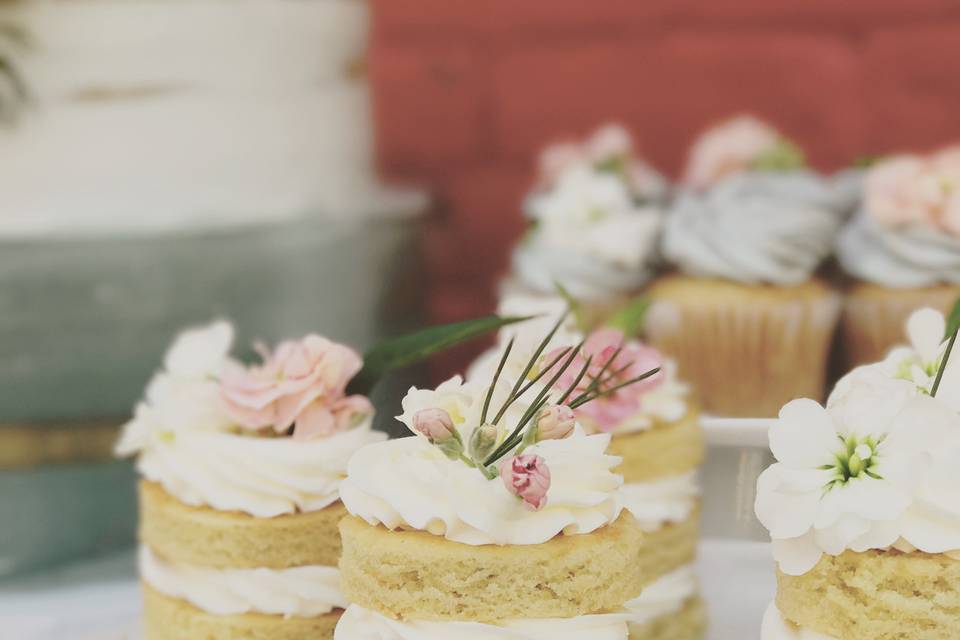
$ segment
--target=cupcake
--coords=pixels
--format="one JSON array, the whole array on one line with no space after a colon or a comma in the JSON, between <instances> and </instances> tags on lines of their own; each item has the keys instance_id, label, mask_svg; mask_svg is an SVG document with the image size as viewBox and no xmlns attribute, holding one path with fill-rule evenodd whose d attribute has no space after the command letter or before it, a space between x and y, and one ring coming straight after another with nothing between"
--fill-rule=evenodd
<instances>
[{"instance_id":1,"label":"cupcake","mask_svg":"<svg viewBox=\"0 0 960 640\"><path fill-rule=\"evenodd\" d=\"M756 513L771 533L777 566L777 593L763 620L761 640L846 640L850 638L936 640L956 639L960 623L960 478L956 471L960 452L960 414L956 411L960 389L960 364L948 361L949 351L943 339L943 318L931 323L933 310L923 310L924 318L911 320L914 328L925 326L934 332L924 337L923 344L934 342L939 346L934 357L941 382L927 375L930 354L909 348L900 350L896 369L888 361L857 368L839 382L824 408L809 398L786 404L770 433L770 446L777 460L758 480Z\"/></svg>"},{"instance_id":2,"label":"cupcake","mask_svg":"<svg viewBox=\"0 0 960 640\"><path fill-rule=\"evenodd\" d=\"M435 389L410 389L398 418L416 435L365 447L351 458L341 494L349 515L341 523L343 589L351 604L336 628L336 640L397 640L424 637L476 639L496 637L532 640L563 638L627 639L629 613L624 605L640 596L643 586L652 582L661 562L630 512L623 509L622 478L614 472L621 459L606 453L610 435L587 433L563 403L572 397L585 404L599 397L597 392L581 393L571 386L559 394L553 387L564 371L573 369L576 352L568 349L557 369L545 368L528 377L541 360L532 357L524 367L528 375L513 377L506 372L509 348L491 377L481 383L452 378Z\"/></svg>"},{"instance_id":3,"label":"cupcake","mask_svg":"<svg viewBox=\"0 0 960 640\"><path fill-rule=\"evenodd\" d=\"M925 156L901 155L884 159L870 169L865 179L863 204L855 217L839 236L838 258L845 271L856 280L848 288L842 324L846 361L851 366L879 360L898 342L903 323L913 310L922 306L931 306L943 311L960 293L960 147Z\"/></svg>"},{"instance_id":4,"label":"cupcake","mask_svg":"<svg viewBox=\"0 0 960 640\"><path fill-rule=\"evenodd\" d=\"M547 148L541 156L539 178L524 207L531 227L513 253L513 274L504 285L505 294L519 292L543 296L555 296L559 286L600 313L641 288L651 278L656 260L656 249L662 225L662 203L668 191L664 178L635 154L629 134L619 126L609 125L600 129L582 144L562 144Z\"/></svg>"},{"instance_id":5,"label":"cupcake","mask_svg":"<svg viewBox=\"0 0 960 640\"><path fill-rule=\"evenodd\" d=\"M798 396L822 397L829 350L840 311L840 297L815 273L832 251L834 237L852 206L846 178L835 183L803 167L803 156L796 146L764 123L742 116L706 132L692 149L683 189L669 211L664 238L663 254L677 270L653 282L648 292L654 303L647 321L647 336L656 347L678 359L680 374L693 384L707 412L727 416L772 416L785 401Z\"/></svg>"},{"instance_id":6,"label":"cupcake","mask_svg":"<svg viewBox=\"0 0 960 640\"><path fill-rule=\"evenodd\" d=\"M346 460L362 446L384 440L386 436L370 429L373 409L366 397L346 394L346 385L361 368L361 358L353 350L315 335L278 345L273 351L260 346L264 363L248 368L228 356L234 332L228 323L220 322L182 333L174 342L116 447L121 455L136 455L140 479L140 571L145 601L144 628L147 640L238 637L329 638L347 602L339 588L340 541L337 525L346 512L339 498L339 487L346 474Z\"/></svg>"},{"instance_id":7,"label":"cupcake","mask_svg":"<svg viewBox=\"0 0 960 640\"><path fill-rule=\"evenodd\" d=\"M568 353L560 344L580 344L574 362L554 384L557 394L570 387L585 393L598 379L597 390L606 391L643 374L644 370L659 369L658 375L620 389L573 410L576 419L587 434L612 434L609 452L622 458L615 471L623 476L624 504L647 536L641 556L653 555L657 563L641 557L653 578L640 597L627 603L631 638L649 640L674 637L691 638L702 637L705 619L694 562L699 531L699 487L697 473L704 456L703 437L696 406L690 401L688 387L677 379L675 364L655 350L611 326L598 329L585 336L560 309L537 308L545 316L501 330L499 347L481 357L471 368L468 379L479 383L488 379L500 364L496 356L510 343L513 356L504 363L501 370L524 376L523 365L536 351L545 323L556 323L559 328L543 350L542 365L535 368L538 373Z\"/></svg>"}]
</instances>

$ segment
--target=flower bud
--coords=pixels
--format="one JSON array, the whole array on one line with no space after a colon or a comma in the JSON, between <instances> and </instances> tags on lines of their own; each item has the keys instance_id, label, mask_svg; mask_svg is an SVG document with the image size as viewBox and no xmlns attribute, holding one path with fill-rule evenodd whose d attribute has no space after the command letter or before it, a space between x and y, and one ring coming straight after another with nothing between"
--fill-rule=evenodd
<instances>
[{"instance_id":1,"label":"flower bud","mask_svg":"<svg viewBox=\"0 0 960 640\"><path fill-rule=\"evenodd\" d=\"M451 416L447 411L437 408L429 408L418 411L413 417L413 426L416 431L423 435L433 444L440 444L452 439L457 439L457 435Z\"/></svg>"},{"instance_id":2,"label":"flower bud","mask_svg":"<svg viewBox=\"0 0 960 640\"><path fill-rule=\"evenodd\" d=\"M576 420L574 412L571 408L565 405L552 405L543 409L539 414L536 425L537 441L567 438L573 432Z\"/></svg>"},{"instance_id":3,"label":"flower bud","mask_svg":"<svg viewBox=\"0 0 960 640\"><path fill-rule=\"evenodd\" d=\"M481 462L495 449L499 435L499 429L494 425L486 424L474 429L469 441L469 454L474 461Z\"/></svg>"},{"instance_id":4,"label":"flower bud","mask_svg":"<svg viewBox=\"0 0 960 640\"><path fill-rule=\"evenodd\" d=\"M531 511L539 511L546 505L548 492L551 481L550 472L545 459L537 455L521 455L506 459L500 464L500 476L508 492L523 499L524 507Z\"/></svg>"}]
</instances>

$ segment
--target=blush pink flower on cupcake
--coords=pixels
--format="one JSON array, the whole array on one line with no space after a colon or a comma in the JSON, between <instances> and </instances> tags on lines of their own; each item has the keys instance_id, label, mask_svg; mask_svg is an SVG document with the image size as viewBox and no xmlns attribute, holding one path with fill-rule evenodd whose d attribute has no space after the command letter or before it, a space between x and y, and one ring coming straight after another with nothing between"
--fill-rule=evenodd
<instances>
[{"instance_id":1,"label":"blush pink flower on cupcake","mask_svg":"<svg viewBox=\"0 0 960 640\"><path fill-rule=\"evenodd\" d=\"M547 504L547 493L550 487L551 480L550 471L544 458L533 454L527 454L507 458L502 461L499 468L501 479L508 492L521 498L525 508L531 511L539 511Z\"/></svg>"},{"instance_id":2,"label":"blush pink flower on cupcake","mask_svg":"<svg viewBox=\"0 0 960 640\"><path fill-rule=\"evenodd\" d=\"M603 432L609 432L642 409L644 395L661 385L665 379L663 371L664 359L656 349L635 340L628 340L620 330L605 328L593 332L588 338L579 354L556 383L556 389L566 390L573 384L588 358L592 358L586 374L580 381L571 399L586 391L593 381L599 378L603 381L599 390L607 390L656 368L661 368L660 372L644 380L587 403L576 410L578 415L586 418L585 423ZM549 363L560 354L558 349L545 357Z\"/></svg>"},{"instance_id":3,"label":"blush pink flower on cupcake","mask_svg":"<svg viewBox=\"0 0 960 640\"><path fill-rule=\"evenodd\" d=\"M723 122L706 131L697 139L692 148L685 173L684 182L694 189L705 189L727 177L749 169L758 158L776 148L782 139L778 131L766 123L752 116L742 115Z\"/></svg>"},{"instance_id":4,"label":"blush pink flower on cupcake","mask_svg":"<svg viewBox=\"0 0 960 640\"><path fill-rule=\"evenodd\" d=\"M909 155L894 156L881 161L871 169L866 178L864 200L867 213L879 224L889 227L896 227L916 225L936 229L955 235L960 235L960 149L951 148L929 156Z\"/></svg>"},{"instance_id":5,"label":"blush pink flower on cupcake","mask_svg":"<svg viewBox=\"0 0 960 640\"><path fill-rule=\"evenodd\" d=\"M271 352L261 345L257 348L264 361L259 365L247 367L234 363L229 364L222 373L220 381L221 396L228 415L242 427L253 430L270 428L279 433L284 433L294 426L293 437L300 440L326 436L348 429L373 412L372 406L366 397L357 395L346 396L347 383L362 369L362 359L351 349L312 333L299 341L287 341L280 344Z\"/></svg>"}]
</instances>

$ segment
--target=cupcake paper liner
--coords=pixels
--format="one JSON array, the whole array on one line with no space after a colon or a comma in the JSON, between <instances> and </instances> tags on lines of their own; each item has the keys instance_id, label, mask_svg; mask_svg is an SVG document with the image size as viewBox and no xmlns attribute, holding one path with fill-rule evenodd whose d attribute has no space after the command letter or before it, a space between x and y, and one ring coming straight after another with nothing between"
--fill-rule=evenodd
<instances>
[{"instance_id":1,"label":"cupcake paper liner","mask_svg":"<svg viewBox=\"0 0 960 640\"><path fill-rule=\"evenodd\" d=\"M818 279L796 287L753 286L724 281L676 276L668 276L654 283L649 292L654 302L648 317L646 330L650 342L677 360L681 377L693 384L706 412L714 415L733 417L775 417L782 406L794 398L807 397L819 400L823 398L830 348L841 311L841 297Z\"/></svg>"}]
</instances>

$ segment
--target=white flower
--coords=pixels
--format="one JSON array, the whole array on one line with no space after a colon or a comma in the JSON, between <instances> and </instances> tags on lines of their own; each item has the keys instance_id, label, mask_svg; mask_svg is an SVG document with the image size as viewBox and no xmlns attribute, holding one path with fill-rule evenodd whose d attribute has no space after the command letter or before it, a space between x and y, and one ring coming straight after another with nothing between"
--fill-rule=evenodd
<instances>
[{"instance_id":1,"label":"white flower","mask_svg":"<svg viewBox=\"0 0 960 640\"><path fill-rule=\"evenodd\" d=\"M228 355L233 339L233 327L228 323L219 321L205 327L186 330L177 337L164 357L164 369L155 374L148 385L144 400L136 406L133 419L124 425L116 450L118 455L132 455L146 447L152 438L173 438L178 431L215 430L228 430L233 424L222 409L216 377L229 359Z\"/></svg>"},{"instance_id":2,"label":"white flower","mask_svg":"<svg viewBox=\"0 0 960 640\"><path fill-rule=\"evenodd\" d=\"M531 238L539 250L561 259L566 255L586 256L624 269L638 270L651 258L662 224L662 211L653 207L637 207L623 181L613 174L579 166L565 172L554 189L532 197L528 203L528 212L538 222Z\"/></svg>"},{"instance_id":3,"label":"white flower","mask_svg":"<svg viewBox=\"0 0 960 640\"><path fill-rule=\"evenodd\" d=\"M773 538L774 554L782 571L792 575L801 575L816 565L823 553L838 555L848 549L855 551L889 547L910 530L914 495L923 485L935 451L957 428L954 413L945 410L942 404L920 393L911 382L892 379L875 368L862 368L835 391L826 408L811 400L797 400L785 405L770 432L770 447L778 461L764 472L758 480L756 513Z\"/></svg>"},{"instance_id":4,"label":"white flower","mask_svg":"<svg viewBox=\"0 0 960 640\"><path fill-rule=\"evenodd\" d=\"M610 216L630 211L633 207L631 196L623 183L616 175L599 171L583 166L575 166L562 174L554 189L534 197L530 203L529 214L542 224L549 225L553 222L560 223L563 228L581 228L587 225L598 222Z\"/></svg>"},{"instance_id":5,"label":"white flower","mask_svg":"<svg viewBox=\"0 0 960 640\"><path fill-rule=\"evenodd\" d=\"M420 411L426 409L441 409L447 412L458 430L462 430L467 424L474 411L474 407L480 395L478 387L469 383L465 383L459 375L453 377L442 383L435 389L419 389L412 386L402 401L403 413L395 418L405 425L413 434L420 435L414 428L414 417Z\"/></svg>"},{"instance_id":6,"label":"white flower","mask_svg":"<svg viewBox=\"0 0 960 640\"><path fill-rule=\"evenodd\" d=\"M924 308L914 312L907 321L907 335L911 346L895 347L880 365L888 375L911 381L919 388L927 393L931 392L945 353L948 341L944 339L946 328L946 319L942 313L932 308ZM937 394L938 398L956 411L960 411L960 351L954 354L947 366Z\"/></svg>"}]
</instances>

